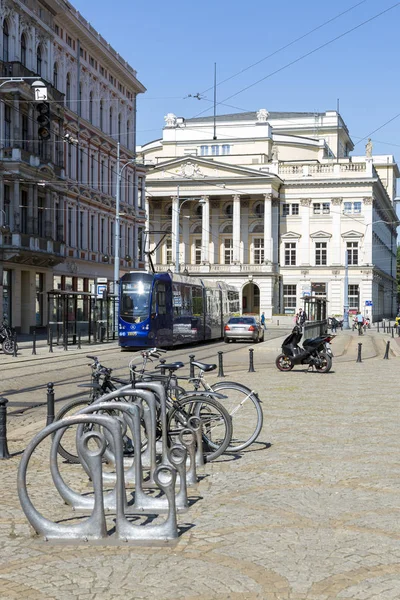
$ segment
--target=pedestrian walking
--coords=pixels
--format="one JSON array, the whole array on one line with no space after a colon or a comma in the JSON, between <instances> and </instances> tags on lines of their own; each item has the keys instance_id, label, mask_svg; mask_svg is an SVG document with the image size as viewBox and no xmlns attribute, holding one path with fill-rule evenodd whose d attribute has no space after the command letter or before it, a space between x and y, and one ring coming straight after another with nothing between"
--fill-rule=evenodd
<instances>
[{"instance_id":1,"label":"pedestrian walking","mask_svg":"<svg viewBox=\"0 0 400 600\"><path fill-rule=\"evenodd\" d=\"M302 328L307 319L307 315L303 309L300 309L299 312L299 323Z\"/></svg>"},{"instance_id":2,"label":"pedestrian walking","mask_svg":"<svg viewBox=\"0 0 400 600\"><path fill-rule=\"evenodd\" d=\"M266 313L262 312L261 319L261 325L264 330L266 330L266 325L265 314Z\"/></svg>"}]
</instances>

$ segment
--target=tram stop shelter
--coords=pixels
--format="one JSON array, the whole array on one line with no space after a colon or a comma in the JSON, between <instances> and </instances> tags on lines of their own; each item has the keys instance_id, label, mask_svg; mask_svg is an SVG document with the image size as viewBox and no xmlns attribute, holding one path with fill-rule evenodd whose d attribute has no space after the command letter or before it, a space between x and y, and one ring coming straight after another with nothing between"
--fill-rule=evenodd
<instances>
[{"instance_id":1,"label":"tram stop shelter","mask_svg":"<svg viewBox=\"0 0 400 600\"><path fill-rule=\"evenodd\" d=\"M315 337L323 334L327 332L328 323L327 316L327 299L316 296L306 296L302 299L304 300L304 310L307 316L307 320L305 326L305 337Z\"/></svg>"},{"instance_id":2,"label":"tram stop shelter","mask_svg":"<svg viewBox=\"0 0 400 600\"><path fill-rule=\"evenodd\" d=\"M51 338L53 343L67 345L72 345L80 342L85 343L94 343L115 340L118 332L118 297L104 293L101 297L87 292L51 290L47 294L49 320L48 325L48 344Z\"/></svg>"}]
</instances>

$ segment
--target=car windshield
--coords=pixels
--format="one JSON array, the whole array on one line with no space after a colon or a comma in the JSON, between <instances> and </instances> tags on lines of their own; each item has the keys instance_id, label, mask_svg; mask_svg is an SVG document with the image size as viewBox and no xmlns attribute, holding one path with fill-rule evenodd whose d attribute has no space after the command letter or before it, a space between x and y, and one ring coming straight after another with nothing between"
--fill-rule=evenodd
<instances>
[{"instance_id":1,"label":"car windshield","mask_svg":"<svg viewBox=\"0 0 400 600\"><path fill-rule=\"evenodd\" d=\"M255 319L251 317L234 317L229 320L229 324L253 324L255 323Z\"/></svg>"}]
</instances>

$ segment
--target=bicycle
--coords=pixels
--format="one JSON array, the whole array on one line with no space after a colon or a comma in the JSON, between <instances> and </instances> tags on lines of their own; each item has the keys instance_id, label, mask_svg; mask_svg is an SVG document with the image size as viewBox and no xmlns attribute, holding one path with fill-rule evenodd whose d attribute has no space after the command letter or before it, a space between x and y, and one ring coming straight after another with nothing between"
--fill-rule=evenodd
<instances>
[{"instance_id":1,"label":"bicycle","mask_svg":"<svg viewBox=\"0 0 400 600\"><path fill-rule=\"evenodd\" d=\"M196 361L192 361L192 365L198 369L198 373L197 377L181 378L177 377L177 380L184 379L194 384L194 391L197 393L222 393L221 402L228 412L232 420L233 433L231 441L226 452L239 452L250 446L258 438L263 426L263 413L260 399L255 391L242 384L235 382L223 381L210 385L205 378L205 373L210 372L216 369L216 365L203 363ZM176 392L183 397L190 392L177 385ZM201 392L198 391L202 388Z\"/></svg>"},{"instance_id":2,"label":"bicycle","mask_svg":"<svg viewBox=\"0 0 400 600\"><path fill-rule=\"evenodd\" d=\"M208 392L207 396L198 394L194 396L189 394L179 399L173 398L168 392L173 371L181 367L184 363L174 363L167 366L170 371L169 375L156 374L145 372L148 361L159 357L160 350L154 348L141 352L142 366L140 372L136 373L131 361L129 365L130 371L130 382L111 376L112 369L102 366L97 357L87 356L94 361L91 365L92 371L91 384L83 384L83 387L89 386L91 391L88 397L75 399L67 404L57 413L55 420L59 420L75 413L101 398L104 403L108 401L108 395L119 389L115 382L122 386L127 385L135 387L136 383L141 383L141 388L146 387L146 379L162 381L164 385L166 406L168 411L167 419L168 431L168 438L170 445L177 439L182 428L186 428L191 416L200 417L203 425L203 440L205 460L213 460L226 451L232 436L232 428L231 419L227 411L215 398L221 394L213 393L213 398ZM58 453L70 463L79 463L79 458L76 452L76 432L72 428L65 432L58 448ZM126 445L130 451L134 452L132 441L126 435ZM158 432L160 438L160 409L158 415ZM133 397L128 397L125 401L130 402Z\"/></svg>"}]
</instances>

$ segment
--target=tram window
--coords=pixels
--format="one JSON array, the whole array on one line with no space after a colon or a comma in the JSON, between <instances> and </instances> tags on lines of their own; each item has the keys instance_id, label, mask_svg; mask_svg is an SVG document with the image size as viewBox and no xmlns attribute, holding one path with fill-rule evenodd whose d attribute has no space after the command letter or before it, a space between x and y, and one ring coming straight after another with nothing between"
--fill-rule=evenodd
<instances>
[{"instance_id":1,"label":"tram window","mask_svg":"<svg viewBox=\"0 0 400 600\"><path fill-rule=\"evenodd\" d=\"M158 314L166 314L166 300L165 285L163 284L158 283L157 290L157 298L158 310Z\"/></svg>"},{"instance_id":2,"label":"tram window","mask_svg":"<svg viewBox=\"0 0 400 600\"><path fill-rule=\"evenodd\" d=\"M203 306L203 293L202 288L198 287L194 287L192 291L192 297L193 315L202 315L204 311Z\"/></svg>"}]
</instances>

